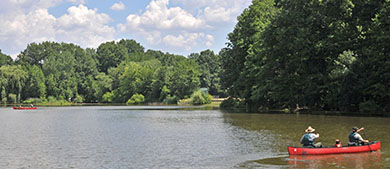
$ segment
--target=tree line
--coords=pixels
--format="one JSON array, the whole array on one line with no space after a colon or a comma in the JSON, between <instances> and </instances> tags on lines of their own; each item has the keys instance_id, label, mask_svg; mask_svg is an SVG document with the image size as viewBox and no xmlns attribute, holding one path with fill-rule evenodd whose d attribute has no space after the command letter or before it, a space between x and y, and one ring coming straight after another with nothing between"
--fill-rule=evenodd
<instances>
[{"instance_id":1,"label":"tree line","mask_svg":"<svg viewBox=\"0 0 390 169\"><path fill-rule=\"evenodd\" d=\"M227 47L220 51L222 65L221 82L222 88L227 90L231 98L222 105L226 107L242 107L253 110L263 110L278 109L299 110L303 109L374 113L382 114L390 111L390 2L386 0L253 0L252 4L238 17L238 22L233 31L229 34Z\"/></svg>"},{"instance_id":2,"label":"tree line","mask_svg":"<svg viewBox=\"0 0 390 169\"><path fill-rule=\"evenodd\" d=\"M208 88L212 95L229 96L228 100L222 103L221 107L237 107L256 111L260 110L283 109L291 111L303 109L387 114L390 110L390 2L386 0L253 0L251 5L238 17L238 21L233 31L229 33L227 46L217 54L209 50L191 54L187 57L146 49L135 41L123 39L118 42L105 42L96 49L85 49L73 44L51 42L35 43L29 44L25 50L20 53L15 61L0 52L0 102L18 102L31 98L69 100L80 102L98 102L121 103L138 101L176 103L179 99L188 98L200 88Z\"/></svg>"},{"instance_id":3,"label":"tree line","mask_svg":"<svg viewBox=\"0 0 390 169\"><path fill-rule=\"evenodd\" d=\"M0 103L20 103L27 100L39 102L55 100L62 100L74 102L97 103L126 103L149 102L162 102L174 105L180 99L188 98L200 88L208 88L209 93L213 95L223 94L219 84L220 57L210 50L206 50L199 53L194 53L187 57L146 49L134 40L123 39L118 42L108 42L101 44L97 49L85 48L69 43L46 42L29 44L25 50L20 53L14 61L8 56L0 52Z\"/></svg>"}]
</instances>

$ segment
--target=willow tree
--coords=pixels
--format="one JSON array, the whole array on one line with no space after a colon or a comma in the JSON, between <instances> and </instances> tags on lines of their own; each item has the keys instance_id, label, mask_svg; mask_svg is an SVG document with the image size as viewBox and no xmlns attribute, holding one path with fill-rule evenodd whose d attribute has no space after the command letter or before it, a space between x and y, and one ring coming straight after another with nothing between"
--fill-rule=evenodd
<instances>
[{"instance_id":1,"label":"willow tree","mask_svg":"<svg viewBox=\"0 0 390 169\"><path fill-rule=\"evenodd\" d=\"M25 86L25 83L27 79L28 75L28 73L22 69L23 68L19 65L15 66L4 66L0 67L0 79L1 99L2 101L7 100L6 98L12 95L16 95L16 103L19 103L21 99L22 91Z\"/></svg>"}]
</instances>

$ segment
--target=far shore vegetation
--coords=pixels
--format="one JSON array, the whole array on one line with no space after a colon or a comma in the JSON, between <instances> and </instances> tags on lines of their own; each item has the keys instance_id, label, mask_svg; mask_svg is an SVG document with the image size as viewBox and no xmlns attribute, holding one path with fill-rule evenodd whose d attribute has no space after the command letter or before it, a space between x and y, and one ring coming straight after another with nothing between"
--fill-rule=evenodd
<instances>
[{"instance_id":1,"label":"far shore vegetation","mask_svg":"<svg viewBox=\"0 0 390 169\"><path fill-rule=\"evenodd\" d=\"M242 12L233 31L227 35L227 45L217 53L207 50L185 56L178 55L147 49L134 40L125 39L100 44L96 49L84 48L71 43L47 42L29 44L14 60L0 51L0 103L11 105L29 104L40 105L109 104L138 105L208 105L212 107L219 106L224 109L238 109L246 112L277 111L284 113L313 112L341 112L366 115L390 115L390 18L390 2L373 0L359 1L348 0L310 1L287 0L283 1L271 0L253 0L251 5ZM216 98L227 98L215 103Z\"/></svg>"}]
</instances>

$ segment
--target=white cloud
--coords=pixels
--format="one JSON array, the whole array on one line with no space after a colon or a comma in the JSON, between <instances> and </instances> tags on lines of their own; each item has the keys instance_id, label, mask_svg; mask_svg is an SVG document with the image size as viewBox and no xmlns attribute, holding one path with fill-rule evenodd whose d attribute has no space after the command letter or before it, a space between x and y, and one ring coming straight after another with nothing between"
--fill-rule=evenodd
<instances>
[{"instance_id":1,"label":"white cloud","mask_svg":"<svg viewBox=\"0 0 390 169\"><path fill-rule=\"evenodd\" d=\"M78 4L86 4L85 0L67 0L67 1L77 5Z\"/></svg>"},{"instance_id":2,"label":"white cloud","mask_svg":"<svg viewBox=\"0 0 390 169\"><path fill-rule=\"evenodd\" d=\"M0 38L0 46L5 48L3 50L12 53L16 53L21 51L26 47L28 43L40 41L53 40L55 35L55 30L53 24L56 20L54 16L50 15L46 9L37 9L39 10L32 11L25 15L25 14L14 15L14 18L7 18L7 16L2 15L0 17L2 21L0 24L0 31L1 29Z\"/></svg>"},{"instance_id":3,"label":"white cloud","mask_svg":"<svg viewBox=\"0 0 390 169\"><path fill-rule=\"evenodd\" d=\"M132 34L134 36L145 39L149 44L156 45L163 45L169 48L173 48L177 51L183 50L187 51L199 46L210 47L214 45L215 40L211 32L224 27L235 24L237 16L250 4L251 0L199 0L195 1L191 0L170 0L174 3L171 5L169 0L152 0L146 8L145 11L139 14L131 14L126 18L126 23L118 24L118 30ZM220 44L224 45L225 41Z\"/></svg>"},{"instance_id":4,"label":"white cloud","mask_svg":"<svg viewBox=\"0 0 390 169\"><path fill-rule=\"evenodd\" d=\"M42 9L46 9L54 6L63 0L38 0L40 1L34 0L0 0L0 15L14 16L21 13L28 13L35 10Z\"/></svg>"},{"instance_id":5,"label":"white cloud","mask_svg":"<svg viewBox=\"0 0 390 169\"><path fill-rule=\"evenodd\" d=\"M110 9L115 10L124 10L126 8L122 1L118 2L120 3L116 3L111 6Z\"/></svg>"},{"instance_id":6,"label":"white cloud","mask_svg":"<svg viewBox=\"0 0 390 169\"><path fill-rule=\"evenodd\" d=\"M56 39L60 41L77 43L83 46L90 47L97 47L101 43L115 38L115 30L113 27L107 26L111 19L107 14L97 12L97 9L89 9L83 5L76 6L68 8L68 14L64 15L57 19L56 29L57 29L56 35L57 37Z\"/></svg>"},{"instance_id":7,"label":"white cloud","mask_svg":"<svg viewBox=\"0 0 390 169\"><path fill-rule=\"evenodd\" d=\"M202 19L203 19L209 24L215 23L214 22L223 24L224 23L234 22L236 21L236 17L241 14L242 11L250 5L252 0L199 0L195 1L191 0L172 0L177 3L183 4L183 8L186 10L199 9L197 12L201 13Z\"/></svg>"},{"instance_id":8,"label":"white cloud","mask_svg":"<svg viewBox=\"0 0 390 169\"><path fill-rule=\"evenodd\" d=\"M141 35L150 44L154 45L158 45L161 43L169 47L176 47L181 50L183 49L190 50L192 46L197 44L200 39L205 37L201 30L207 29L209 26L200 18L195 16L179 7L168 7L169 3L169 0L153 0L146 8L145 12L139 15L132 14L127 17L125 24L119 24L118 29L124 32L129 32L137 35Z\"/></svg>"},{"instance_id":9,"label":"white cloud","mask_svg":"<svg viewBox=\"0 0 390 169\"><path fill-rule=\"evenodd\" d=\"M206 38L207 42L206 40L205 44L207 47L211 47L212 46L214 41L214 37L212 35L208 34L207 36L206 34Z\"/></svg>"},{"instance_id":10,"label":"white cloud","mask_svg":"<svg viewBox=\"0 0 390 169\"><path fill-rule=\"evenodd\" d=\"M51 41L73 43L80 45L83 47L96 47L101 43L115 39L115 28L106 25L112 20L107 14L102 13L98 13L97 9L89 9L83 5L69 7L67 11L68 13L58 18L48 13L47 9L43 8L32 10L24 14L22 9L15 13L5 14L0 13L0 39L0 45L3 52L12 54L17 53L25 49L28 44L34 42Z\"/></svg>"},{"instance_id":11,"label":"white cloud","mask_svg":"<svg viewBox=\"0 0 390 169\"><path fill-rule=\"evenodd\" d=\"M197 45L197 42L199 39L204 37L204 34L202 33L185 33L183 34L179 34L178 36L170 35L165 36L163 39L164 44L174 47L184 48L188 51L190 51L191 50L193 45Z\"/></svg>"},{"instance_id":12,"label":"white cloud","mask_svg":"<svg viewBox=\"0 0 390 169\"><path fill-rule=\"evenodd\" d=\"M140 28L146 30L161 29L165 30L180 29L196 29L205 26L205 24L202 20L197 18L193 16L189 13L178 7L168 8L169 0L154 0L146 7L146 11L141 15L136 15L132 14L127 17L126 23L129 28L136 29Z\"/></svg>"},{"instance_id":13,"label":"white cloud","mask_svg":"<svg viewBox=\"0 0 390 169\"><path fill-rule=\"evenodd\" d=\"M236 22L236 17L250 4L251 0L152 0L145 9L137 14L133 13L127 17L125 22L117 25L117 29L122 33L116 32L114 27L109 26L112 20L109 15L103 13L99 13L97 9L89 9L85 6L86 0L0 0L0 47L4 53L15 54L26 48L27 44L34 42L39 42L48 40L52 41L74 43L86 47L97 47L100 43L120 38L116 35L128 34L125 36L134 38L141 42L148 47L168 49L169 52L178 53L196 49L197 50L214 47L217 51L224 46L226 38L220 36L225 36L232 28ZM56 17L48 13L48 9L64 2L76 5L68 9L66 14ZM126 8L122 1L112 5L111 10L118 10Z\"/></svg>"}]
</instances>

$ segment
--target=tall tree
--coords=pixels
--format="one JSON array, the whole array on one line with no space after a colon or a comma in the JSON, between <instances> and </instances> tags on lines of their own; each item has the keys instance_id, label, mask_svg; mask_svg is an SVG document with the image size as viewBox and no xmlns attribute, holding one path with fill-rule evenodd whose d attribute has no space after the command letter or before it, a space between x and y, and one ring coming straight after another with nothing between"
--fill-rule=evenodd
<instances>
[{"instance_id":1,"label":"tall tree","mask_svg":"<svg viewBox=\"0 0 390 169\"><path fill-rule=\"evenodd\" d=\"M45 79L46 79L40 67L36 65L32 65L34 66L27 66L28 78L26 84L26 85L23 89L23 95L22 99L33 98L46 98L46 90Z\"/></svg>"},{"instance_id":2,"label":"tall tree","mask_svg":"<svg viewBox=\"0 0 390 169\"><path fill-rule=\"evenodd\" d=\"M253 77L250 72L252 59L250 53L251 55L254 45L254 43L258 41L263 32L276 14L278 10L275 6L274 0L253 0L251 5L238 17L238 21L232 33L228 35L229 42L226 49L221 50L220 54L222 58L222 71L220 74L222 87L227 90L230 96L238 98L249 98L251 95L251 87L253 84Z\"/></svg>"},{"instance_id":3,"label":"tall tree","mask_svg":"<svg viewBox=\"0 0 390 169\"><path fill-rule=\"evenodd\" d=\"M16 95L16 100L14 100L18 103L20 102L21 98L22 91L25 85L25 83L27 79L28 73L22 69L23 68L19 65L15 66L4 66L0 67L0 88L1 92L0 92L2 99L1 97L2 102L3 100L7 100L6 98L13 94Z\"/></svg>"},{"instance_id":4,"label":"tall tree","mask_svg":"<svg viewBox=\"0 0 390 169\"><path fill-rule=\"evenodd\" d=\"M115 67L128 57L128 53L126 48L125 45L118 45L113 41L111 42L107 42L100 45L97 49L97 53L96 57L98 62L98 68L100 72L102 72L107 73L109 68L114 67Z\"/></svg>"},{"instance_id":5,"label":"tall tree","mask_svg":"<svg viewBox=\"0 0 390 169\"><path fill-rule=\"evenodd\" d=\"M123 46L127 49L127 53L129 54L138 53L143 53L145 49L144 48L144 47L134 40L124 39L123 39L118 42L118 45L122 45Z\"/></svg>"},{"instance_id":6,"label":"tall tree","mask_svg":"<svg viewBox=\"0 0 390 169\"><path fill-rule=\"evenodd\" d=\"M199 53L194 53L189 55L189 58L195 60L195 61L199 66L199 70L201 74L200 77L200 85L201 87L205 87L209 89L209 93L213 95L218 95L222 92L220 86L220 81L219 74L221 70L220 63L220 56L215 54L214 53L214 52L210 50L206 50Z\"/></svg>"}]
</instances>

